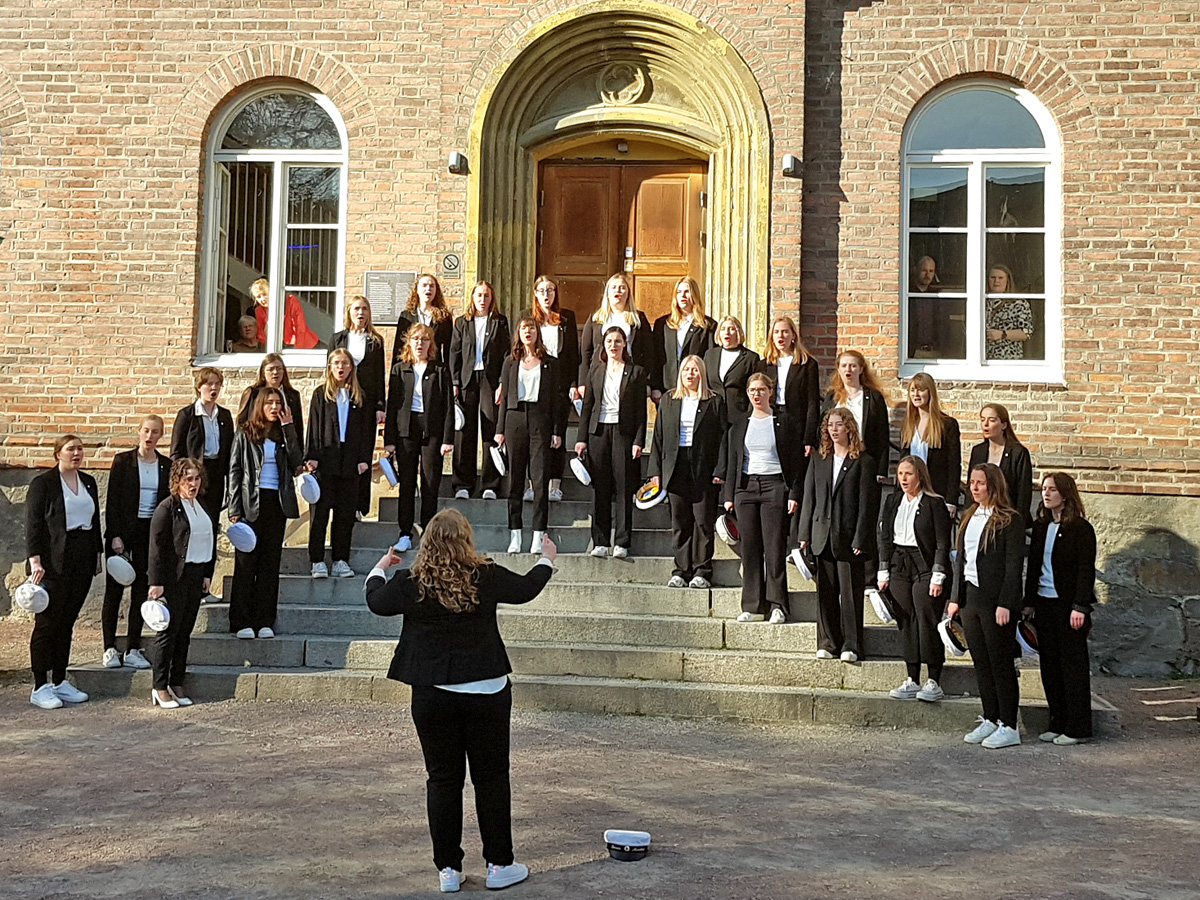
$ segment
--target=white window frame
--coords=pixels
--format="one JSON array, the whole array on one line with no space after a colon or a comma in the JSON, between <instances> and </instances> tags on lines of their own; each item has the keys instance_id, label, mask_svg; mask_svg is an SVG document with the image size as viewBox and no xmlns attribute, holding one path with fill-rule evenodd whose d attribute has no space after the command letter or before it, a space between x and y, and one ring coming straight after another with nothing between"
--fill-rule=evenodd
<instances>
[{"instance_id":1,"label":"white window frame","mask_svg":"<svg viewBox=\"0 0 1200 900\"><path fill-rule=\"evenodd\" d=\"M902 144L901 223L901 267L899 285L900 308L899 375L904 379L923 371L940 380L1064 384L1062 320L1061 141L1051 114L1029 91L991 80L968 80L932 94L917 105L906 124ZM1044 196L1045 257L1044 262L1044 360L985 360L984 316L986 287L986 251L987 229L984 219L987 166L1036 166L1045 169ZM944 361L907 358L910 224L910 173L913 168L930 165L960 166L967 170L967 208L966 361ZM1012 96L1032 115L1042 134L1046 147L1033 149L947 149L937 152L910 152L909 140L924 113L949 94L968 89L986 89Z\"/></svg>"},{"instance_id":2,"label":"white window frame","mask_svg":"<svg viewBox=\"0 0 1200 900\"><path fill-rule=\"evenodd\" d=\"M332 101L322 93L291 83L265 83L241 93L220 112L213 122L205 155L205 183L203 240L197 349L194 365L237 368L257 367L266 353L229 353L216 343L215 329L218 276L222 266L217 257L217 243L221 226L218 208L219 182L217 164L233 162L269 162L273 164L272 229L268 272L264 273L272 285L283 285L278 300L289 287L282 282L284 246L288 226L285 207L288 168L295 166L319 166L340 169L334 331L338 330L344 314L346 241L347 236L348 136L344 121ZM334 150L223 150L221 145L228 129L244 108L259 97L276 93L302 94L316 102L332 120L338 132L341 148ZM267 325L268 347L276 347L289 368L324 367L328 350L281 348L284 303L272 302L269 308Z\"/></svg>"}]
</instances>

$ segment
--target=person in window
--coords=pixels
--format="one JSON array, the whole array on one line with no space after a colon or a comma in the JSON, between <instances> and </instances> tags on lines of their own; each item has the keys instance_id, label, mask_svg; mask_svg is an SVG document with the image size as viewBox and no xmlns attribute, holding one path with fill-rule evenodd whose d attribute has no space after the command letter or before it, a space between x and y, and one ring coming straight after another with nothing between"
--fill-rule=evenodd
<instances>
[{"instance_id":1,"label":"person in window","mask_svg":"<svg viewBox=\"0 0 1200 900\"><path fill-rule=\"evenodd\" d=\"M258 395L262 389L269 387L278 390L283 397L285 406L293 416L298 434L303 433L302 401L299 392L292 387L287 369L280 354L270 353L265 356L260 364L257 379L244 390L239 402L238 412L236 421L239 428L244 428L254 407Z\"/></svg>"},{"instance_id":2,"label":"person in window","mask_svg":"<svg viewBox=\"0 0 1200 900\"><path fill-rule=\"evenodd\" d=\"M204 367L196 371L195 382L196 402L183 407L178 413L173 425L170 456L173 461L188 458L200 459L205 469L205 490L201 495L201 503L216 526L224 502L234 435L234 421L230 411L217 403L225 379L219 369Z\"/></svg>"},{"instance_id":3,"label":"person in window","mask_svg":"<svg viewBox=\"0 0 1200 900\"><path fill-rule=\"evenodd\" d=\"M986 302L986 359L991 360L1012 360L1025 358L1025 345L1034 335L1034 317L1029 301L1023 298L1004 298L990 295L1015 292L1012 273L1007 265L997 264L990 268L988 274L988 298Z\"/></svg>"},{"instance_id":4,"label":"person in window","mask_svg":"<svg viewBox=\"0 0 1200 900\"><path fill-rule=\"evenodd\" d=\"M971 469L984 463L990 463L999 467L1005 478L1009 499L1021 515L1022 527L1028 527L1031 521L1032 489L1032 465L1030 453L1017 437L1014 431L1008 409L999 403L989 403L980 410L981 428L984 440L974 446L970 454L969 465Z\"/></svg>"},{"instance_id":5,"label":"person in window","mask_svg":"<svg viewBox=\"0 0 1200 900\"><path fill-rule=\"evenodd\" d=\"M283 327L283 346L299 349L310 349L317 346L319 342L318 336L308 328L302 305L297 295L288 292L285 296ZM250 290L254 305L248 313L255 317L257 324L257 340L262 345L266 345L266 329L268 320L271 292L268 279L264 277L256 280L251 284Z\"/></svg>"},{"instance_id":6,"label":"person in window","mask_svg":"<svg viewBox=\"0 0 1200 900\"><path fill-rule=\"evenodd\" d=\"M351 300L345 311L343 329L334 334L330 344L331 349L347 349L356 367L356 379L363 394L363 408L368 413L359 420L366 433L365 439L369 454L373 452L379 425L384 423L386 414L384 338L373 324L370 304L365 297L358 295ZM358 477L358 494L357 511L364 516L369 512L371 503L371 477L369 469Z\"/></svg>"},{"instance_id":7,"label":"person in window","mask_svg":"<svg viewBox=\"0 0 1200 900\"><path fill-rule=\"evenodd\" d=\"M449 360L453 329L453 317L448 307L439 281L434 275L425 273L419 276L411 289L406 308L400 315L391 360L392 371L400 361L405 347L408 329L415 324L423 324L433 330L436 358L445 366Z\"/></svg>"},{"instance_id":8,"label":"person in window","mask_svg":"<svg viewBox=\"0 0 1200 900\"><path fill-rule=\"evenodd\" d=\"M539 327L547 354L560 362L560 388L566 388L571 401L579 398L578 381L581 360L579 338L575 312L561 307L556 283L543 274L536 279L533 288L533 301L529 310L523 313L523 317L532 317ZM563 500L562 481L566 460L566 445L549 451L548 471L549 501L556 502Z\"/></svg>"},{"instance_id":9,"label":"person in window","mask_svg":"<svg viewBox=\"0 0 1200 900\"><path fill-rule=\"evenodd\" d=\"M704 359L710 388L725 399L726 412L730 425L742 420L749 415L750 403L746 390L749 377L758 369L761 360L757 353L744 346L745 333L740 320L733 316L725 316L716 326L716 346L705 352Z\"/></svg>"},{"instance_id":10,"label":"person in window","mask_svg":"<svg viewBox=\"0 0 1200 900\"><path fill-rule=\"evenodd\" d=\"M230 352L239 353L253 353L262 352L264 346L258 339L258 323L256 317L246 314L238 319L239 340L233 342L230 347Z\"/></svg>"},{"instance_id":11,"label":"person in window","mask_svg":"<svg viewBox=\"0 0 1200 900\"><path fill-rule=\"evenodd\" d=\"M905 415L901 428L901 446L903 454L916 456L925 463L929 471L933 492L941 496L952 519L956 516L961 482L961 443L959 422L941 409L936 384L933 378L926 373L919 373L910 380Z\"/></svg>"},{"instance_id":12,"label":"person in window","mask_svg":"<svg viewBox=\"0 0 1200 900\"><path fill-rule=\"evenodd\" d=\"M657 357L654 351L651 327L644 313L637 310L630 280L624 273L617 272L608 279L599 309L585 323L580 343L579 392L585 395L589 383L588 372L595 365L606 360L604 337L612 327L620 328L624 334L631 362L648 374Z\"/></svg>"},{"instance_id":13,"label":"person in window","mask_svg":"<svg viewBox=\"0 0 1200 900\"><path fill-rule=\"evenodd\" d=\"M715 321L706 314L698 282L689 276L679 280L675 286L674 297L670 313L657 319L653 327L656 358L653 365L651 398L657 403L664 392L670 390L677 384L679 365L684 358L693 355L702 358L714 345Z\"/></svg>"},{"instance_id":14,"label":"person in window","mask_svg":"<svg viewBox=\"0 0 1200 900\"><path fill-rule=\"evenodd\" d=\"M449 362L454 394L464 413L465 421L463 428L455 433L453 464L453 479L456 498L465 499L476 491L478 472L478 443L482 438L483 448L482 490L495 496L502 479L492 460L489 449L496 433L498 413L497 399L502 367L511 349L508 318L497 309L494 288L487 281L479 281L473 290L471 302L465 313L454 321Z\"/></svg>"},{"instance_id":15,"label":"person in window","mask_svg":"<svg viewBox=\"0 0 1200 900\"><path fill-rule=\"evenodd\" d=\"M936 260L927 255L919 258L912 269L909 286L909 343L911 356L923 358L935 358L942 355L942 329L937 301L920 295L939 291Z\"/></svg>"}]
</instances>

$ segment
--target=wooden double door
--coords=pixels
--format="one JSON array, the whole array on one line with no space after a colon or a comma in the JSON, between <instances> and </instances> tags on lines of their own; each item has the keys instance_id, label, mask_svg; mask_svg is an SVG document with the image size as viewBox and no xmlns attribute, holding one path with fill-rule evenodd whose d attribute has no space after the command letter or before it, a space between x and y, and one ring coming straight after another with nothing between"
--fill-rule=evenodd
<instances>
[{"instance_id":1,"label":"wooden double door","mask_svg":"<svg viewBox=\"0 0 1200 900\"><path fill-rule=\"evenodd\" d=\"M585 164L545 162L540 173L537 270L556 280L561 304L575 311L580 323L598 308L607 279L616 272L625 272L633 282L636 305L651 321L669 312L677 280L689 275L704 284L704 199L706 167L703 163L643 163Z\"/></svg>"}]
</instances>

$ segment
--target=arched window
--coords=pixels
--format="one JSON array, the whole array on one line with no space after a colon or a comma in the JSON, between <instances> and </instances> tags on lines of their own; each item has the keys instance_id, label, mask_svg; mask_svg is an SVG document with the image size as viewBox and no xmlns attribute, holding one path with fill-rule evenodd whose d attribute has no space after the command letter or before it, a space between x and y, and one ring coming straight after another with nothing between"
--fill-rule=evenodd
<instances>
[{"instance_id":1,"label":"arched window","mask_svg":"<svg viewBox=\"0 0 1200 900\"><path fill-rule=\"evenodd\" d=\"M902 226L904 271L901 278L901 375L925 370L945 378L1028 382L1061 381L1060 145L1056 127L1045 108L1027 91L999 83L975 81L953 86L926 99L914 110L905 128Z\"/></svg>"},{"instance_id":2,"label":"arched window","mask_svg":"<svg viewBox=\"0 0 1200 900\"><path fill-rule=\"evenodd\" d=\"M207 156L205 246L198 356L206 362L246 365L257 361L246 356L281 351L291 363L321 365L332 334L340 326L345 250L347 143L345 128L333 104L323 95L294 86L274 84L248 91L231 102L215 120Z\"/></svg>"}]
</instances>

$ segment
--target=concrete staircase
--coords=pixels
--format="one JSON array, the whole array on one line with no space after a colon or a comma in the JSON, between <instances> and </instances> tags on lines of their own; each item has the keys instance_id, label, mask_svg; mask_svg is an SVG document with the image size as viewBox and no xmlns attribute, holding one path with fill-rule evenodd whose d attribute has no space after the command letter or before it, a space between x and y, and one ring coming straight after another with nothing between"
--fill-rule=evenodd
<instances>
[{"instance_id":1,"label":"concrete staircase","mask_svg":"<svg viewBox=\"0 0 1200 900\"><path fill-rule=\"evenodd\" d=\"M592 712L903 727L966 732L980 711L970 661L948 662L942 683L949 699L937 704L891 700L886 693L905 679L898 631L875 621L868 606L865 661L854 665L814 659L816 606L814 587L789 567L792 621L782 626L734 621L740 611L739 560L719 541L712 590L665 588L672 571L667 505L636 514L633 554L628 561L588 557L590 492L567 475L564 501L550 504L550 533L560 548L554 579L533 604L501 610L500 625L514 668L514 702L521 707ZM395 538L395 498L381 500L380 521L357 524L351 564L360 578L311 580L305 548L285 548L275 640L239 640L228 633L228 604L208 603L201 610L190 651L189 692L198 699L337 699L407 701L408 688L384 677L402 622L373 616L362 601L362 578ZM503 554L508 542L505 501L453 500L447 492L440 503L461 509L473 525L479 547L513 570L526 571L535 561L533 554ZM85 690L100 696L149 694L150 673L90 666L73 668L73 680ZM1045 730L1045 704L1038 670L1021 667L1022 714L1027 732ZM1098 698L1093 705L1098 727L1116 725L1115 710Z\"/></svg>"}]
</instances>

